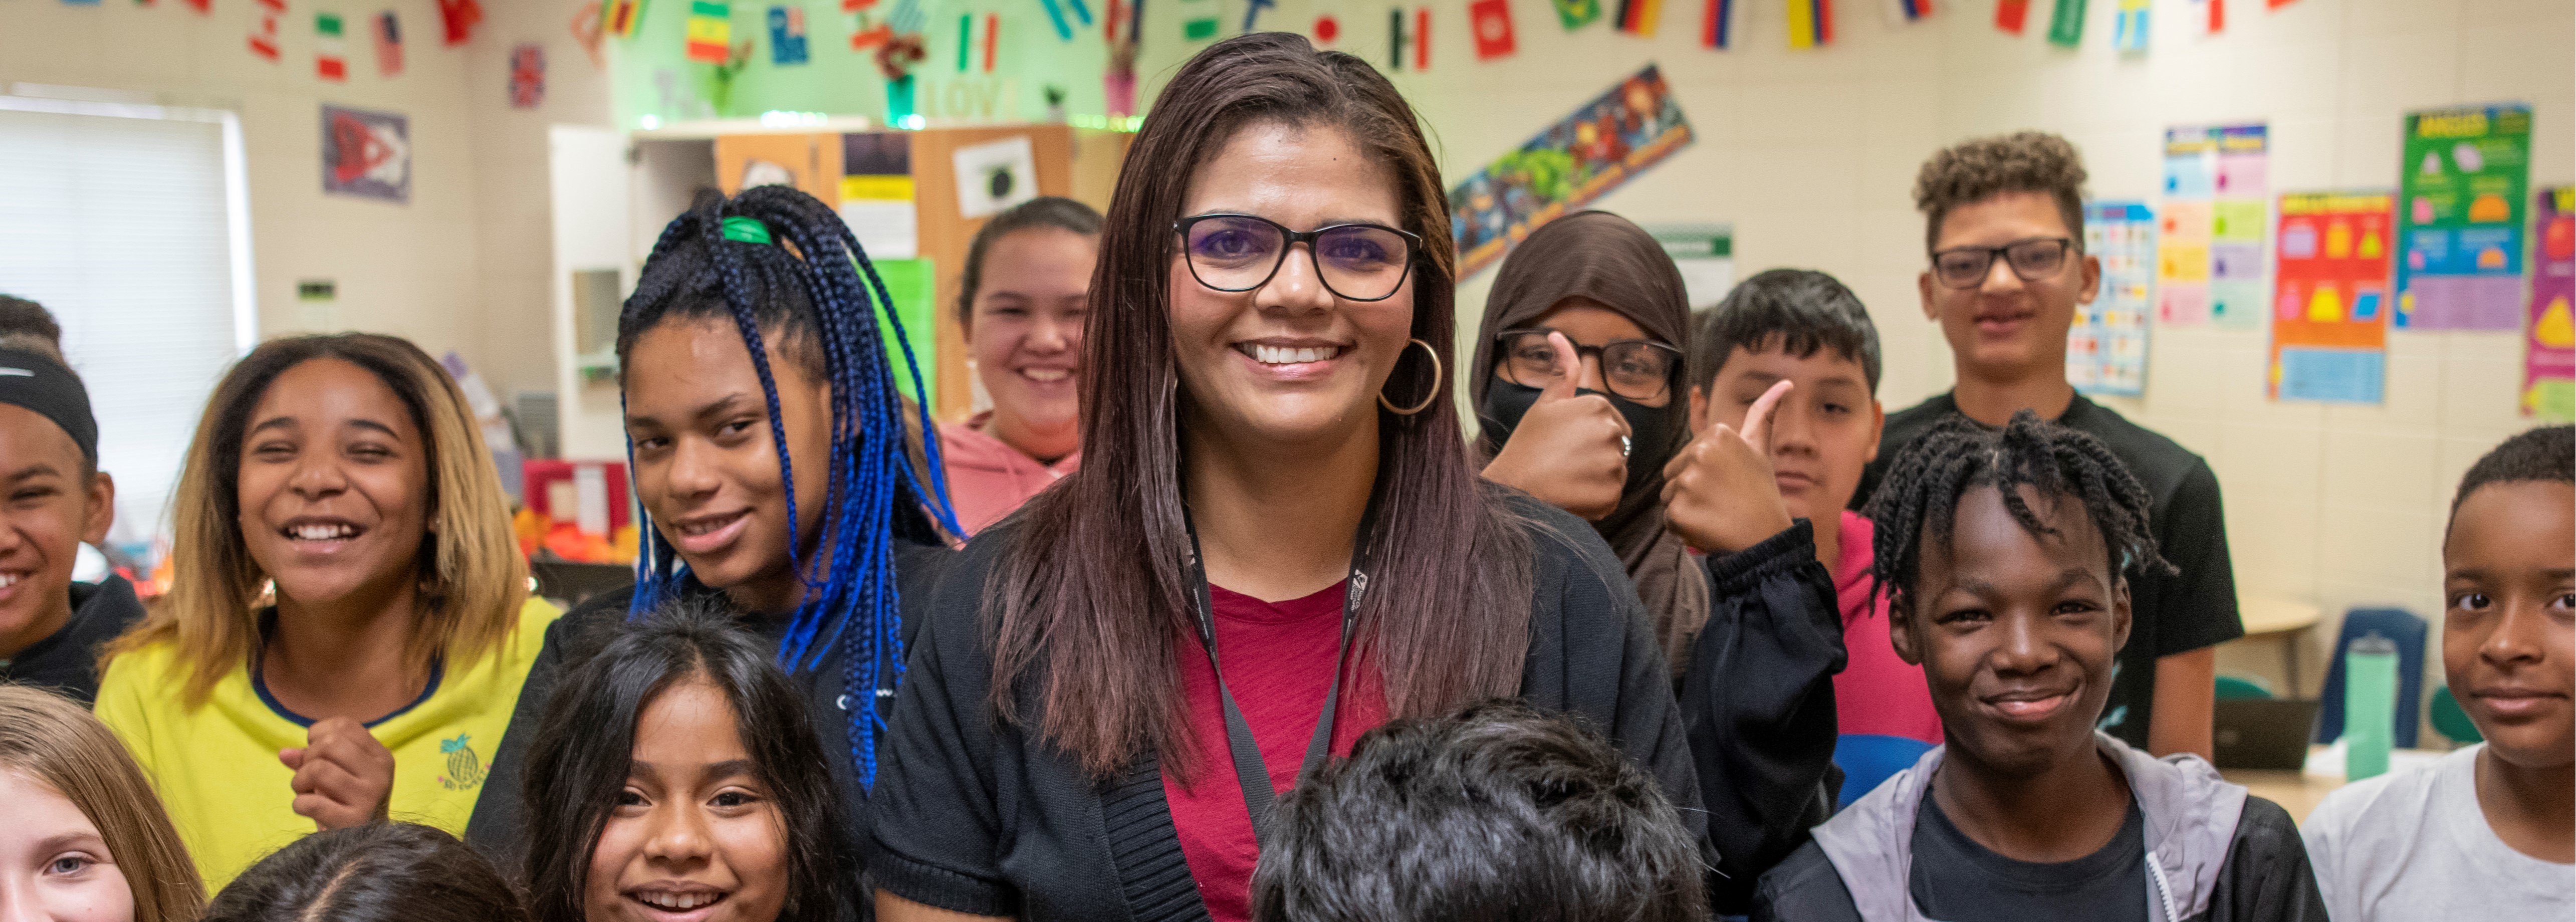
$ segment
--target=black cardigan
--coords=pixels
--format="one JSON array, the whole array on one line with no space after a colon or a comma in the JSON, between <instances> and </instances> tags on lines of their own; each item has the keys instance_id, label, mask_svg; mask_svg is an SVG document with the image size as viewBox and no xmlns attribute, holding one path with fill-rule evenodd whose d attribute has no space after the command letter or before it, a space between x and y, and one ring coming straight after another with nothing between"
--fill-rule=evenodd
<instances>
[{"instance_id":1,"label":"black cardigan","mask_svg":"<svg viewBox=\"0 0 2576 922\"><path fill-rule=\"evenodd\" d=\"M632 586L588 599L548 628L543 646L524 683L508 727L490 765L488 778L467 824L464 840L514 880L522 878L527 821L522 796L526 752L554 692L567 673L603 645L609 628L626 619ZM825 752L842 756L828 759L846 832L845 855L854 858L866 838L869 798L847 756L846 716L841 707L844 662L836 645L817 668L797 672L789 678L802 694ZM911 644L940 574L955 553L948 548L894 541L896 579L904 643ZM773 645L784 633L788 618L747 619L752 632ZM866 918L873 896L861 891L856 899L861 917ZM683 589L686 594L713 594L691 579ZM860 870L855 860L848 862L855 883Z\"/></svg>"},{"instance_id":2,"label":"black cardigan","mask_svg":"<svg viewBox=\"0 0 2576 922\"><path fill-rule=\"evenodd\" d=\"M990 652L983 637L982 592L990 570L1015 533L1007 524L979 536L942 581L927 626L914 649L881 764L867 863L877 886L910 900L959 912L1040 920L1186 920L1206 917L1169 812L1158 767L1149 752L1121 778L1094 781L1067 755L997 721L989 707ZM1533 608L1521 696L1535 706L1581 714L1664 785L1694 836L1706 837L1700 789L1684 727L1653 633L1619 562L1590 527L1562 511L1515 494L1513 510L1531 521ZM1746 553L1813 555L1811 536L1799 532ZM1817 782L1811 777L1795 792L1772 792L1795 802ZM1022 708L1037 713L1036 689L1024 692ZM1765 588L1762 598L1795 596Z\"/></svg>"}]
</instances>

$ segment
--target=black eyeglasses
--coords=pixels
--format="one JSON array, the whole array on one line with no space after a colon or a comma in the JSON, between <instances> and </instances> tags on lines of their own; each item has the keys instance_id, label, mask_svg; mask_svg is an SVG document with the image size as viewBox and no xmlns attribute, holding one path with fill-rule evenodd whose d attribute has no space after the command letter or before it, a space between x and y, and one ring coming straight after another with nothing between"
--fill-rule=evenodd
<instances>
[{"instance_id":1,"label":"black eyeglasses","mask_svg":"<svg viewBox=\"0 0 2576 922\"><path fill-rule=\"evenodd\" d=\"M1294 244L1306 243L1320 279L1331 293L1352 301L1380 301L1392 296L1408 277L1411 251L1421 242L1416 234L1375 224L1353 223L1299 232L1259 216L1219 213L1181 218L1172 227L1183 237L1185 258L1195 279L1208 288L1229 293L1256 290L1276 275Z\"/></svg>"},{"instance_id":2,"label":"black eyeglasses","mask_svg":"<svg viewBox=\"0 0 2576 922\"><path fill-rule=\"evenodd\" d=\"M2072 246L2072 239L2058 237L2026 239L1997 247L1963 247L1932 253L1934 274L1945 286L1956 289L1978 288L1988 275L1995 258L2002 255L2020 281L2031 282L2053 277L2063 269Z\"/></svg>"},{"instance_id":3,"label":"black eyeglasses","mask_svg":"<svg viewBox=\"0 0 2576 922\"><path fill-rule=\"evenodd\" d=\"M1662 343L1642 339L1622 339L1596 346L1574 344L1578 358L1589 356L1598 358L1604 383L1613 394L1634 401L1654 400L1665 393L1674 370L1680 366L1684 355L1677 349ZM1579 369L1560 371L1556 352L1547 339L1550 329L1514 329L1498 332L1494 338L1501 351L1503 374L1513 383L1531 387L1542 387L1561 374L1579 373Z\"/></svg>"}]
</instances>

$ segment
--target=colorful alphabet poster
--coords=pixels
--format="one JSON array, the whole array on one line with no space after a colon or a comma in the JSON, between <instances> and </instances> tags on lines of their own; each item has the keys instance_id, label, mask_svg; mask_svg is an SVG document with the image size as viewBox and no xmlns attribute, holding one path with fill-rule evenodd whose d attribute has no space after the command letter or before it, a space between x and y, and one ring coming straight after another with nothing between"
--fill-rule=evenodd
<instances>
[{"instance_id":1,"label":"colorful alphabet poster","mask_svg":"<svg viewBox=\"0 0 2576 922\"><path fill-rule=\"evenodd\" d=\"M2086 203L2084 217L2085 251L2101 260L2102 270L2099 295L2089 304L2079 304L2068 342L2067 371L2069 381L2082 393L2136 396L2143 393L2148 341L2148 318L2153 308L2151 294L2157 263L2157 223L2154 212L2142 201L2099 201Z\"/></svg>"},{"instance_id":2,"label":"colorful alphabet poster","mask_svg":"<svg viewBox=\"0 0 2576 922\"><path fill-rule=\"evenodd\" d=\"M2383 401L2394 195L2382 190L2283 194L2280 200L2278 287L2272 313L2272 341L2267 390L2274 399L2375 404Z\"/></svg>"},{"instance_id":3,"label":"colorful alphabet poster","mask_svg":"<svg viewBox=\"0 0 2576 922\"><path fill-rule=\"evenodd\" d=\"M2510 104L2409 113L2405 118L2399 209L2401 250L2396 270L2397 309L2394 323L2401 329L2513 330L2519 325L2523 247L2521 238L2527 189L2532 113L2528 105Z\"/></svg>"},{"instance_id":4,"label":"colorful alphabet poster","mask_svg":"<svg viewBox=\"0 0 2576 922\"><path fill-rule=\"evenodd\" d=\"M1692 130L1656 66L1651 64L1512 151L1504 154L1448 191L1454 231L1460 257L1457 275L1463 279L1498 261L1534 229L1555 218L1580 209L1692 142Z\"/></svg>"},{"instance_id":5,"label":"colorful alphabet poster","mask_svg":"<svg viewBox=\"0 0 2576 922\"><path fill-rule=\"evenodd\" d=\"M2541 189L2534 197L2533 233L2536 240L2528 312L2526 372L2521 402L2523 414L2554 422L2576 421L2576 318L2571 318L2571 300L2576 300L2576 186Z\"/></svg>"},{"instance_id":6,"label":"colorful alphabet poster","mask_svg":"<svg viewBox=\"0 0 2576 922\"><path fill-rule=\"evenodd\" d=\"M2166 132L2163 206L2158 268L2158 319L2180 325L2216 324L2236 328L2259 327L2269 293L2265 283L2265 238L2268 227L2268 127L2264 124L2226 126L2181 126Z\"/></svg>"}]
</instances>

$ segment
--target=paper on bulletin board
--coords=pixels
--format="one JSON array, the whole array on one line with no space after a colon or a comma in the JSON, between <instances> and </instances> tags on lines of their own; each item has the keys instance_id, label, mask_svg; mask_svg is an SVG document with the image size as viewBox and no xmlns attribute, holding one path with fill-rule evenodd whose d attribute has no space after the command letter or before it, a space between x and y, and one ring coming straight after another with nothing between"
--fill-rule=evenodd
<instances>
[{"instance_id":1,"label":"paper on bulletin board","mask_svg":"<svg viewBox=\"0 0 2576 922\"><path fill-rule=\"evenodd\" d=\"M1735 266L1732 258L1733 238L1732 224L1724 223L1672 223L1648 225L1645 229L1654 236L1679 271L1684 281L1686 302L1691 310L1700 310L1715 305L1731 290L1736 281Z\"/></svg>"},{"instance_id":2,"label":"paper on bulletin board","mask_svg":"<svg viewBox=\"0 0 2576 922\"><path fill-rule=\"evenodd\" d=\"M840 179L838 213L871 259L909 259L919 254L916 190L910 167L910 135L902 132L849 133L842 137L844 176Z\"/></svg>"},{"instance_id":3,"label":"paper on bulletin board","mask_svg":"<svg viewBox=\"0 0 2576 922\"><path fill-rule=\"evenodd\" d=\"M2386 340L2389 318L2394 195L2383 190L2283 194L2280 200L2278 287L2271 314L2272 342L2267 388L2273 399L2372 404L2384 402Z\"/></svg>"},{"instance_id":4,"label":"paper on bulletin board","mask_svg":"<svg viewBox=\"0 0 2576 922\"><path fill-rule=\"evenodd\" d=\"M2519 325L2523 246L2522 211L2527 188L2532 115L2529 105L2510 104L2415 112L2405 116L2398 219L2401 247L2396 270L2396 326L2403 329L2459 329L2512 330Z\"/></svg>"},{"instance_id":5,"label":"paper on bulletin board","mask_svg":"<svg viewBox=\"0 0 2576 922\"><path fill-rule=\"evenodd\" d=\"M2576 318L2571 318L2571 301L2576 299L2576 187L2564 186L2540 189L2534 197L2534 254L2526 336L2526 372L2521 402L2523 414L2554 422L2576 421Z\"/></svg>"},{"instance_id":6,"label":"paper on bulletin board","mask_svg":"<svg viewBox=\"0 0 2576 922\"><path fill-rule=\"evenodd\" d=\"M1037 191L1033 146L1029 136L1020 135L997 141L957 148L953 153L959 209L962 216L968 219L984 218L1035 198Z\"/></svg>"},{"instance_id":7,"label":"paper on bulletin board","mask_svg":"<svg viewBox=\"0 0 2576 922\"><path fill-rule=\"evenodd\" d=\"M923 258L870 260L892 301L891 316L899 318L924 390L922 397L927 406L937 407L937 350L931 333L936 312L934 260ZM880 332L886 356L897 378L899 393L912 396L912 381L902 362L903 353L884 305L879 305Z\"/></svg>"},{"instance_id":8,"label":"paper on bulletin board","mask_svg":"<svg viewBox=\"0 0 2576 922\"><path fill-rule=\"evenodd\" d=\"M2090 304L2079 304L2068 340L2067 365L2068 380L2083 394L2142 395L2148 343L2148 318L2153 308L2151 293L2157 266L2157 218L2143 201L2098 201L2085 203L2085 251L2101 260L2102 271L2099 294Z\"/></svg>"},{"instance_id":9,"label":"paper on bulletin board","mask_svg":"<svg viewBox=\"0 0 2576 922\"><path fill-rule=\"evenodd\" d=\"M2223 126L2179 126L2166 131L2162 234L2158 261L2159 319L2179 325L2215 324L2237 328L2259 327L2268 293L2265 283L2265 243L2268 224L2268 127L2263 124Z\"/></svg>"},{"instance_id":10,"label":"paper on bulletin board","mask_svg":"<svg viewBox=\"0 0 2576 922\"><path fill-rule=\"evenodd\" d=\"M1656 66L1649 65L1546 129L1516 150L1508 151L1448 191L1453 233L1460 254L1457 275L1462 280L1497 262L1532 230L1562 215L1576 211L1693 141L1692 130Z\"/></svg>"}]
</instances>

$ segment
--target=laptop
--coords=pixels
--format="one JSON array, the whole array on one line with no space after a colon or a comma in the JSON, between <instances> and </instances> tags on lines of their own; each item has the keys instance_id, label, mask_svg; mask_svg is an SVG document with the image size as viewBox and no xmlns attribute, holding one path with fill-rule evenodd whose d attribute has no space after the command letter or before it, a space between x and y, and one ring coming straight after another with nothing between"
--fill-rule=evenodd
<instances>
[{"instance_id":1,"label":"laptop","mask_svg":"<svg viewBox=\"0 0 2576 922\"><path fill-rule=\"evenodd\" d=\"M2223 769L2302 771L2319 708L2317 700L2273 699L2224 699L2214 702L2214 734L2216 766Z\"/></svg>"}]
</instances>

